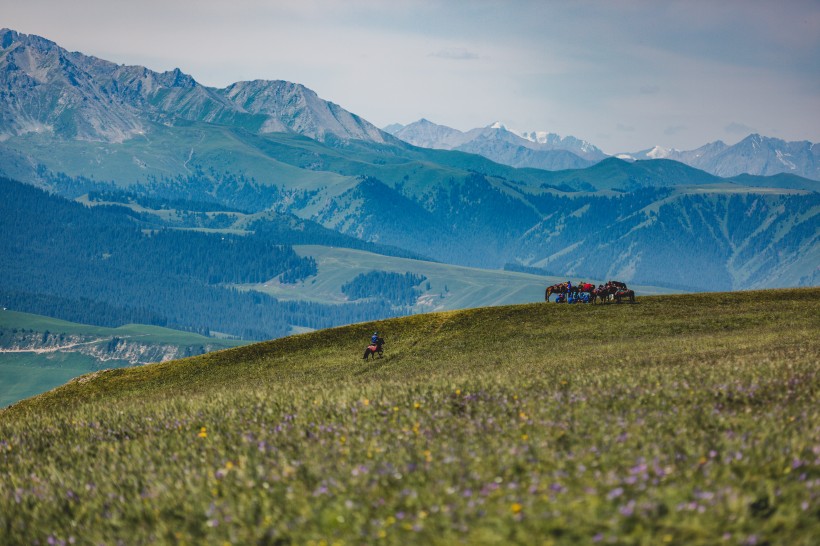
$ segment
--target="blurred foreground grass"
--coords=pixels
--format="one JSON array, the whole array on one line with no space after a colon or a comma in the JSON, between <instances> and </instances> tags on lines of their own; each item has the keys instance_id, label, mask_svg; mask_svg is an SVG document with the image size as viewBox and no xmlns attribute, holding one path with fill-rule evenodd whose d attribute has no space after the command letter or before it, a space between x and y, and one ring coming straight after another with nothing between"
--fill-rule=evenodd
<instances>
[{"instance_id":1,"label":"blurred foreground grass","mask_svg":"<svg viewBox=\"0 0 820 546\"><path fill-rule=\"evenodd\" d=\"M0 541L7 543L74 543L395 544L580 544L814 544L820 533L820 288L640 298L637 305L572 306L541 303L423 315L321 331L162 364L96 373L0 412ZM387 339L385 359L363 362L360 353L375 328Z\"/></svg>"}]
</instances>

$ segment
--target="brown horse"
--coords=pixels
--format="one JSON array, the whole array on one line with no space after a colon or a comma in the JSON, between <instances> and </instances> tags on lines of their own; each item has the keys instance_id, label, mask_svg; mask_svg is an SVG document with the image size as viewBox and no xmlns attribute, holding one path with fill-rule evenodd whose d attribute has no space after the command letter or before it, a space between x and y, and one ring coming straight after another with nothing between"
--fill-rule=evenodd
<instances>
[{"instance_id":1,"label":"brown horse","mask_svg":"<svg viewBox=\"0 0 820 546\"><path fill-rule=\"evenodd\" d=\"M370 356L375 359L378 353L378 358L382 358L384 353L383 346L385 342L383 338L378 337L376 343L367 346L364 353L363 359L367 360Z\"/></svg>"},{"instance_id":2,"label":"brown horse","mask_svg":"<svg viewBox=\"0 0 820 546\"><path fill-rule=\"evenodd\" d=\"M622 299L628 299L630 303L635 303L635 292L629 288L625 290L618 290L615 294L615 299L616 303L621 303Z\"/></svg>"},{"instance_id":3,"label":"brown horse","mask_svg":"<svg viewBox=\"0 0 820 546\"><path fill-rule=\"evenodd\" d=\"M614 295L617 290L616 288L608 285L606 286L602 286L591 291L591 300L593 304L599 301L602 303L606 303Z\"/></svg>"},{"instance_id":4,"label":"brown horse","mask_svg":"<svg viewBox=\"0 0 820 546\"><path fill-rule=\"evenodd\" d=\"M554 293L558 294L567 293L567 284L565 281L564 283L560 283L547 287L545 293L545 301L549 301L550 296Z\"/></svg>"}]
</instances>

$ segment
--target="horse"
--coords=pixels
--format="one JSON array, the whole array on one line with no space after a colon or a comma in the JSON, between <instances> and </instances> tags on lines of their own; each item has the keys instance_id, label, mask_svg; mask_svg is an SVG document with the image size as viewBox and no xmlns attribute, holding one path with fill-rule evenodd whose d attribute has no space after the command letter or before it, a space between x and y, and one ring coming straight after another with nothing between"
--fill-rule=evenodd
<instances>
[{"instance_id":1,"label":"horse","mask_svg":"<svg viewBox=\"0 0 820 546\"><path fill-rule=\"evenodd\" d=\"M547 287L545 293L545 301L549 301L549 299L552 293L561 294L566 293L567 289L567 285L564 281L564 283L560 283Z\"/></svg>"},{"instance_id":2,"label":"horse","mask_svg":"<svg viewBox=\"0 0 820 546\"><path fill-rule=\"evenodd\" d=\"M383 358L383 346L385 342L383 338L378 337L376 343L367 346L363 355L363 359L367 360L369 356L375 358L377 353L379 358Z\"/></svg>"},{"instance_id":3,"label":"horse","mask_svg":"<svg viewBox=\"0 0 820 546\"><path fill-rule=\"evenodd\" d=\"M628 289L624 290L618 290L615 294L615 299L616 303L621 303L621 299L629 299L629 303L635 303L635 294L634 290Z\"/></svg>"},{"instance_id":4,"label":"horse","mask_svg":"<svg viewBox=\"0 0 820 546\"><path fill-rule=\"evenodd\" d=\"M593 304L600 300L601 303L605 303L614 295L617 290L616 288L608 285L606 286L602 286L598 288L593 289L590 293L590 298Z\"/></svg>"},{"instance_id":5,"label":"horse","mask_svg":"<svg viewBox=\"0 0 820 546\"><path fill-rule=\"evenodd\" d=\"M586 292L592 294L595 289L595 285L591 283L581 283L579 286L579 291L582 292Z\"/></svg>"}]
</instances>

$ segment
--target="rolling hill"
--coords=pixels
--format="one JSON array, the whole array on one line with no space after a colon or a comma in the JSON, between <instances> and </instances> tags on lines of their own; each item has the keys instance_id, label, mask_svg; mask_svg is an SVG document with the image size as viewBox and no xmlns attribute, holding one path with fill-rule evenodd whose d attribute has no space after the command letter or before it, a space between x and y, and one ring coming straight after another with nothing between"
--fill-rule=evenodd
<instances>
[{"instance_id":1,"label":"rolling hill","mask_svg":"<svg viewBox=\"0 0 820 546\"><path fill-rule=\"evenodd\" d=\"M724 540L811 544L816 535L815 494L806 484L817 478L818 379L820 290L816 289L646 297L634 305L574 306L535 304L435 313L336 328L160 364L96 372L0 412L0 526L9 542L85 541L290 543L382 541L387 544L504 543L527 544L547 538L559 545L610 540L617 542L715 543ZM360 351L375 328L387 339L384 359L363 362Z\"/></svg>"},{"instance_id":2,"label":"rolling hill","mask_svg":"<svg viewBox=\"0 0 820 546\"><path fill-rule=\"evenodd\" d=\"M241 345L242 341L206 337L197 334L153 326L130 324L115 328L109 328L75 323L43 316L7 310L0 311L0 406L4 406L49 390L78 376L102 369L131 366L175 359Z\"/></svg>"}]
</instances>

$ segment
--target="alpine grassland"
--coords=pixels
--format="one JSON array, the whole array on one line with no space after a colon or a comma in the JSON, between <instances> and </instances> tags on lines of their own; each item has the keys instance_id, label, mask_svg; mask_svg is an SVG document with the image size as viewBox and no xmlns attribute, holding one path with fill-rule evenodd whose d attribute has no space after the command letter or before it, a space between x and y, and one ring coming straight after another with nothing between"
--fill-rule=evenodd
<instances>
[{"instance_id":1,"label":"alpine grassland","mask_svg":"<svg viewBox=\"0 0 820 546\"><path fill-rule=\"evenodd\" d=\"M7 544L632 544L817 544L820 524L820 288L642 297L635 304L575 305L542 303L426 314L324 330L158 364L96 372L0 411L0 542ZM386 339L384 358L364 361L361 354L374 330Z\"/></svg>"}]
</instances>

